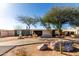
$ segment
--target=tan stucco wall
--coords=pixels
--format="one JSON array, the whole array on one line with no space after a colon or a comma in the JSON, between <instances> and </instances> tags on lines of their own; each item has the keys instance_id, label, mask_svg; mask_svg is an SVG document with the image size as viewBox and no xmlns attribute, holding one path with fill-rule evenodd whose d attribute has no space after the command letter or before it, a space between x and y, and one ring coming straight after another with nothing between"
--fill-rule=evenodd
<instances>
[{"instance_id":1,"label":"tan stucco wall","mask_svg":"<svg viewBox=\"0 0 79 59\"><path fill-rule=\"evenodd\" d=\"M14 36L15 32L14 34L14 30L0 30L0 35L1 37L8 36Z\"/></svg>"}]
</instances>

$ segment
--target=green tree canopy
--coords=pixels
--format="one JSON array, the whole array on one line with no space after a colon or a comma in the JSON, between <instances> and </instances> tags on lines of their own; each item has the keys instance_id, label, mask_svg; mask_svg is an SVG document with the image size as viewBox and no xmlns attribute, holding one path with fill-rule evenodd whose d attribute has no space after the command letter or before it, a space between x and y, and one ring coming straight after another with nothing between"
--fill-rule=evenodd
<instances>
[{"instance_id":1,"label":"green tree canopy","mask_svg":"<svg viewBox=\"0 0 79 59\"><path fill-rule=\"evenodd\" d=\"M18 22L19 21L26 24L30 30L30 26L32 25L35 26L37 21L35 18L31 17L23 16L19 16L18 18Z\"/></svg>"},{"instance_id":2,"label":"green tree canopy","mask_svg":"<svg viewBox=\"0 0 79 59\"><path fill-rule=\"evenodd\" d=\"M46 25L44 24L49 24L49 27L51 24L57 27L55 28L59 30L60 32L61 30L61 29L63 25L63 24L67 23L71 25L72 26L79 26L79 9L77 8L70 8L66 7L60 8L57 7L53 8L46 14L44 16L41 21L42 21L43 24Z\"/></svg>"}]
</instances>

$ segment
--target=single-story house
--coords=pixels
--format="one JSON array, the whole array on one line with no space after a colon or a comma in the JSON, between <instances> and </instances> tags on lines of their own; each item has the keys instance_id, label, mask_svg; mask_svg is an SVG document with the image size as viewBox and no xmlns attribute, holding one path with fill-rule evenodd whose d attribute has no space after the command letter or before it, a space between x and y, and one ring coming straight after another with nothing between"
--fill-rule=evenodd
<instances>
[{"instance_id":1,"label":"single-story house","mask_svg":"<svg viewBox=\"0 0 79 59\"><path fill-rule=\"evenodd\" d=\"M50 34L47 30L43 29L33 29L29 30L24 29L20 30L0 30L0 37L11 36L18 36L20 31L21 31L22 36L31 35L32 33L37 35L38 36L50 35ZM79 33L79 27L75 27L77 28L64 29L62 30L64 34L65 34L65 33L70 35L73 34L78 35ZM53 29L51 33L53 34L51 36L53 37L58 34L55 32L58 30Z\"/></svg>"}]
</instances>

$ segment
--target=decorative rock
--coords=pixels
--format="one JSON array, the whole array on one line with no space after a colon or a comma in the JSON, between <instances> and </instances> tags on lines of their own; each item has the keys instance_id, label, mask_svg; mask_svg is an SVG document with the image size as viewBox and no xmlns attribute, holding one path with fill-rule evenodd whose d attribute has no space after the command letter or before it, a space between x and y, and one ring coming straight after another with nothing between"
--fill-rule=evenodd
<instances>
[{"instance_id":1,"label":"decorative rock","mask_svg":"<svg viewBox=\"0 0 79 59\"><path fill-rule=\"evenodd\" d=\"M69 52L74 50L73 43L74 42L69 41L67 42L65 42L64 47L64 51L65 51Z\"/></svg>"},{"instance_id":2,"label":"decorative rock","mask_svg":"<svg viewBox=\"0 0 79 59\"><path fill-rule=\"evenodd\" d=\"M41 44L41 45L37 47L37 49L43 51L48 49L48 44Z\"/></svg>"},{"instance_id":3,"label":"decorative rock","mask_svg":"<svg viewBox=\"0 0 79 59\"><path fill-rule=\"evenodd\" d=\"M54 49L54 46L56 42L50 42L49 47L51 48L49 49Z\"/></svg>"},{"instance_id":4,"label":"decorative rock","mask_svg":"<svg viewBox=\"0 0 79 59\"><path fill-rule=\"evenodd\" d=\"M54 50L59 51L60 51L60 42L62 46L61 49L62 47L62 51L71 52L69 51L74 51L73 42L69 41L67 41L61 42L59 41L55 43L54 46Z\"/></svg>"}]
</instances>

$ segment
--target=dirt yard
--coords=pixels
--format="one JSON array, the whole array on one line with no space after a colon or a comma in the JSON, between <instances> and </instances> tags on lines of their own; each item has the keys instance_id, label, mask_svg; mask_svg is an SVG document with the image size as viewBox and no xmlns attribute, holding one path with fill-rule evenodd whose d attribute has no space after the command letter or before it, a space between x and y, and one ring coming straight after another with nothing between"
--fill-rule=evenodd
<instances>
[{"instance_id":1,"label":"dirt yard","mask_svg":"<svg viewBox=\"0 0 79 59\"><path fill-rule=\"evenodd\" d=\"M41 45L39 44L32 44L34 45L30 45L20 46L15 48L9 52L4 55L7 56L17 56L15 55L18 50L20 49L24 49L25 51L23 53L24 53L28 56L79 56L79 49L77 51L71 52L63 52L63 53L62 55L59 51L51 50L43 51L39 51L37 48L37 46ZM77 43L75 46L75 47L79 48L79 46ZM21 53L22 53L22 51L20 51Z\"/></svg>"},{"instance_id":2,"label":"dirt yard","mask_svg":"<svg viewBox=\"0 0 79 59\"><path fill-rule=\"evenodd\" d=\"M72 52L63 52L63 54L62 54L58 51L53 50L43 51L39 51L37 48L37 46L41 45L39 44L34 44L30 45L20 46L16 47L4 55L7 56L16 56L16 53L19 48L19 50L22 49L26 50L22 52L21 50L21 52L26 54L28 56L79 56L79 44L75 44L75 47L78 48L76 51ZM0 42L4 41L8 42L6 41L11 41L14 40L12 41L16 40L14 41L20 40L22 40L17 38L19 37L6 37L4 38L0 38ZM31 39L30 40L34 40L34 41L38 40L35 38L30 38ZM23 39L27 41L28 40L29 40L29 37L27 40L27 38L25 38ZM58 39L56 38L52 38L58 40L59 38ZM73 37L73 39L74 39L74 38ZM35 40L35 39L36 39L36 40Z\"/></svg>"}]
</instances>

